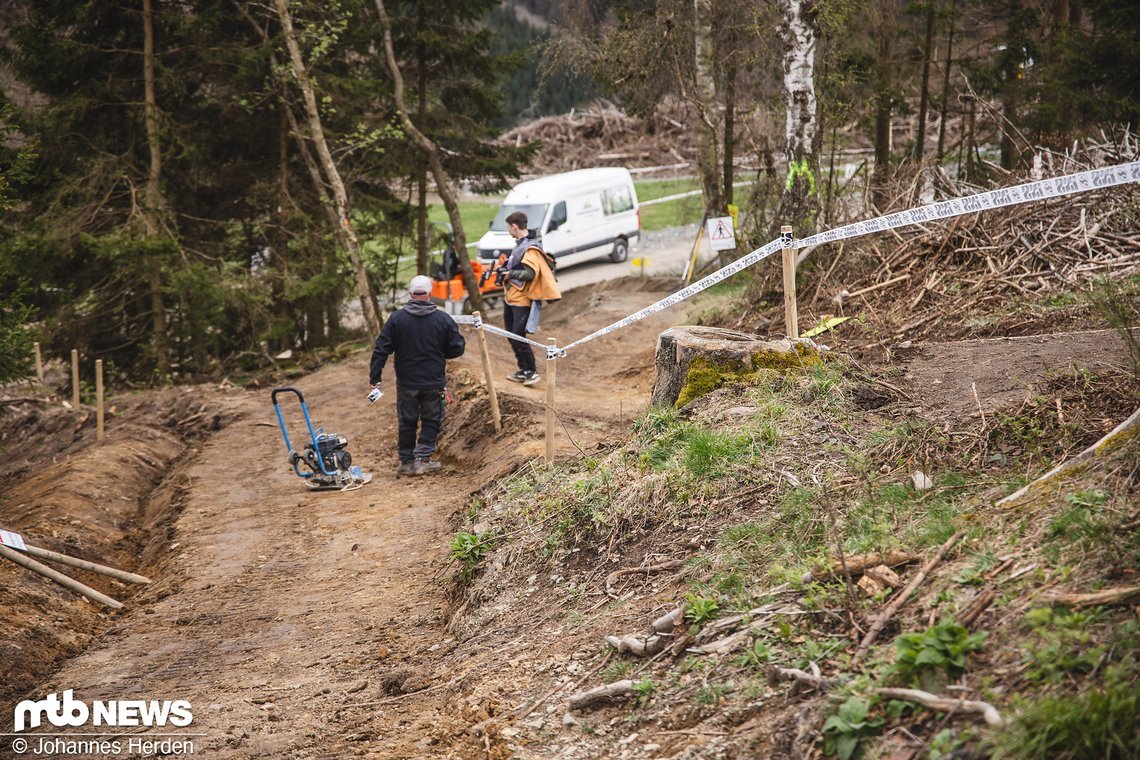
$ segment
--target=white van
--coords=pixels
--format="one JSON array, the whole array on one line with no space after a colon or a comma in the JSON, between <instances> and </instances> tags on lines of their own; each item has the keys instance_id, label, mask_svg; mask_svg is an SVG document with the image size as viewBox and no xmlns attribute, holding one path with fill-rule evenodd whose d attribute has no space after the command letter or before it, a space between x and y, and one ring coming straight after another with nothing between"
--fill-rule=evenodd
<instances>
[{"instance_id":1,"label":"white van","mask_svg":"<svg viewBox=\"0 0 1140 760\"><path fill-rule=\"evenodd\" d=\"M640 236L640 211L631 175L626 168L592 168L547 176L519 183L505 198L489 229L478 242L479 259L489 266L503 253L509 253L517 243L507 232L506 217L517 210L526 213L529 228L540 237L544 250L554 255L558 268L607 256L614 262L625 262Z\"/></svg>"}]
</instances>

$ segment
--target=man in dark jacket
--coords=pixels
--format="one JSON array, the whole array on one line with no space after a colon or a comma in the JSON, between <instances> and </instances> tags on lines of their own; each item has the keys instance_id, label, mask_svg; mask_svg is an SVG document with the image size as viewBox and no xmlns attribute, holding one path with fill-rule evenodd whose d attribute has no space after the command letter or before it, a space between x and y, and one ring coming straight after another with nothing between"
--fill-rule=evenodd
<instances>
[{"instance_id":1,"label":"man in dark jacket","mask_svg":"<svg viewBox=\"0 0 1140 760\"><path fill-rule=\"evenodd\" d=\"M431 279L421 275L413 278L409 286L410 301L389 318L376 342L371 361L369 382L374 389L380 388L382 372L389 355L394 354L397 394L399 475L419 475L432 473L440 469L440 463L431 459L444 417L445 375L446 360L457 358L465 352L465 342L454 320L435 306L430 297Z\"/></svg>"}]
</instances>

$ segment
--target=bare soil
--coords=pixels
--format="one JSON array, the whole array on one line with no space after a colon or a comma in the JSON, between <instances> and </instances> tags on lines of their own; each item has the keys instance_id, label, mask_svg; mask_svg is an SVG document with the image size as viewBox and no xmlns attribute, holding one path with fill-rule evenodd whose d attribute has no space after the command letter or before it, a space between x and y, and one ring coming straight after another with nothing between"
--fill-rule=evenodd
<instances>
[{"instance_id":1,"label":"bare soil","mask_svg":"<svg viewBox=\"0 0 1140 760\"><path fill-rule=\"evenodd\" d=\"M591 736L561 728L562 706L553 699L525 719L485 730L489 722L569 681L583 681L604 659L601 633L635 631L683 592L678 577L644 581L644 594L617 608L599 593L597 616L578 626L568 625L555 578L531 576L471 614L456 596L446 545L472 494L489 482L542 456L545 383L527 389L502 379L515 367L505 340L488 335L495 378L503 399L504 432L492 432L475 336L468 332L468 353L451 368L453 398L441 446L442 473L424 478L396 477L394 392L373 407L366 403L368 350L292 382L304 391L315 424L347 436L355 462L374 474L373 482L351 493L312 493L290 470L267 391L211 387L168 390L119 399L105 444L95 445L92 418L56 407L20 406L5 421L0 527L21 532L30 542L150 575L156 583L136 590L81 572L75 576L128 603L123 612L105 611L8 562L0 565L0 733L10 730L14 701L74 688L77 699L186 699L193 705L196 755L213 758L291 757L678 757L705 741L698 726L716 706L678 706L641 739L629 740L618 713L602 712ZM923 410L965 421L977 409L973 388L987 413L1074 362L1087 367L1123 367L1128 359L1118 335L1102 332L916 346L895 383ZM627 436L628 421L646 406L651 388L656 334L685 317L677 307L582 347L557 363L559 457L570 457ZM562 345L662 297L650 282L624 281L572 292L546 314L541 336L558 336ZM749 738L747 753L776 757L784 743L760 711L725 718ZM298 410L284 408L294 441L303 430ZM700 541L678 524L675 539Z\"/></svg>"}]
</instances>

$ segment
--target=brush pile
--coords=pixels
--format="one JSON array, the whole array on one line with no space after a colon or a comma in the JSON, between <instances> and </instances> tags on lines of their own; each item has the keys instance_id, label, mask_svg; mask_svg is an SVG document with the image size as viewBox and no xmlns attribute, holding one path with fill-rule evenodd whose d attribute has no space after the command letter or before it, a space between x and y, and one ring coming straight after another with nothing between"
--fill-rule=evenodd
<instances>
[{"instance_id":1,"label":"brush pile","mask_svg":"<svg viewBox=\"0 0 1140 760\"><path fill-rule=\"evenodd\" d=\"M622 166L635 167L658 166L695 161L696 151L688 105L675 99L665 99L649 119L630 116L608 101L600 100L581 110L572 110L569 114L543 117L512 129L499 138L501 142L520 145L539 141L540 147L528 167L533 173L542 174L599 166Z\"/></svg>"},{"instance_id":2,"label":"brush pile","mask_svg":"<svg viewBox=\"0 0 1140 760\"><path fill-rule=\"evenodd\" d=\"M1031 327L1035 314L1009 314L1008 304L1041 302L1088 289L1087 284L1100 278L1118 282L1140 272L1140 232L1134 223L1140 210L1140 186L1124 186L962 216L942 223L905 228L889 237L859 238L846 244L860 252L858 259L843 265L844 247L839 245L827 273L817 282L812 303L829 294L833 305L876 314L890 335L920 338L1020 333ZM1066 154L1043 153L1039 157L1040 177L1056 176L1136 160L1140 150L1136 136L1126 134L1115 143L1089 144ZM917 188L925 181L938 189L937 199L965 196L1026 180L1007 175L987 188L952 179L939 170L925 170L889 205L895 210L916 205ZM827 285L834 269L841 273ZM1002 170L986 165L995 175Z\"/></svg>"}]
</instances>

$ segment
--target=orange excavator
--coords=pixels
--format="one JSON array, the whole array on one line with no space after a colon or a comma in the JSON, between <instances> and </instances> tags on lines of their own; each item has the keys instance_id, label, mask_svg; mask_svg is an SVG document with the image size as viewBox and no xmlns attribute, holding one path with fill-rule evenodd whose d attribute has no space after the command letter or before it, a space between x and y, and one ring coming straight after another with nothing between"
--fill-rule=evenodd
<instances>
[{"instance_id":1,"label":"orange excavator","mask_svg":"<svg viewBox=\"0 0 1140 760\"><path fill-rule=\"evenodd\" d=\"M438 231L445 246L431 266L431 273L433 284L431 297L449 313L466 313L469 309L467 291L463 283L458 258L454 249L454 242L448 225L445 230ZM501 278L483 276L491 269L475 256L471 261L474 277L479 286L485 308L494 308L502 300L503 290ZM495 266L500 266L505 263L506 256L502 255Z\"/></svg>"}]
</instances>

